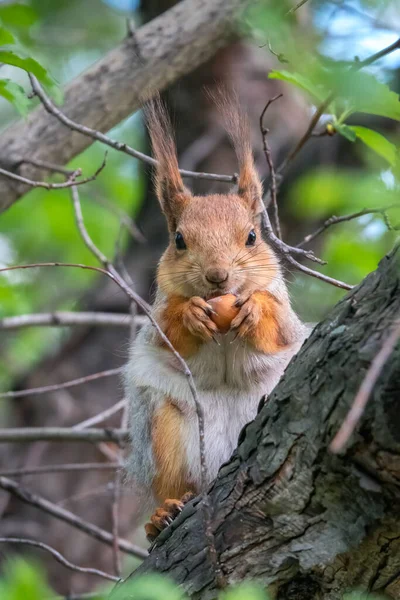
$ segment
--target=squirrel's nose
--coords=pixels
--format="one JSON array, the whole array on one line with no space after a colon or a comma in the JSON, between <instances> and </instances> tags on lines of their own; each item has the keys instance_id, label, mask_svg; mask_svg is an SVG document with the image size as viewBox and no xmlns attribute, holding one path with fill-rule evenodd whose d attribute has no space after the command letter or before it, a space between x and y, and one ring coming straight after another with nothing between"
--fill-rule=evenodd
<instances>
[{"instance_id":1,"label":"squirrel's nose","mask_svg":"<svg viewBox=\"0 0 400 600\"><path fill-rule=\"evenodd\" d=\"M211 268L209 269L208 269L205 275L207 281L214 284L220 284L224 282L228 279L228 272L226 269L220 268Z\"/></svg>"}]
</instances>

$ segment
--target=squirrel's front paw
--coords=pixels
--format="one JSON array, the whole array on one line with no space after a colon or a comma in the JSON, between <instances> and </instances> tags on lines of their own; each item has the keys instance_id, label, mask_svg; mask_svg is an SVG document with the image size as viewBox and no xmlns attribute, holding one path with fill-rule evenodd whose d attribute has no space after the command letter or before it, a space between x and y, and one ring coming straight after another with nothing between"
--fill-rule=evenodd
<instances>
[{"instance_id":1,"label":"squirrel's front paw","mask_svg":"<svg viewBox=\"0 0 400 600\"><path fill-rule=\"evenodd\" d=\"M230 330L236 332L235 340L238 337L242 338L252 333L260 321L262 316L262 306L257 296L257 292L250 295L240 295L234 305L240 308L238 315L232 320Z\"/></svg>"},{"instance_id":2,"label":"squirrel's front paw","mask_svg":"<svg viewBox=\"0 0 400 600\"><path fill-rule=\"evenodd\" d=\"M218 331L216 324L211 320L210 316L214 312L211 306L204 300L200 297L194 296L187 303L186 309L183 314L183 326L193 335L199 337L205 341L213 339L215 340L215 336Z\"/></svg>"}]
</instances>

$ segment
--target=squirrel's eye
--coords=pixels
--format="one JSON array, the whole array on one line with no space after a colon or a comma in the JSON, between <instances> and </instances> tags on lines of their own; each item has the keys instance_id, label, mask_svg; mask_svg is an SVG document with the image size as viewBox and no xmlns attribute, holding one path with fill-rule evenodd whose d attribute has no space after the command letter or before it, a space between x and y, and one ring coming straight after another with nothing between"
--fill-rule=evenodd
<instances>
[{"instance_id":1,"label":"squirrel's eye","mask_svg":"<svg viewBox=\"0 0 400 600\"><path fill-rule=\"evenodd\" d=\"M253 229L249 232L248 237L246 243L247 246L252 246L255 244L256 238L256 233L254 229Z\"/></svg>"},{"instance_id":2,"label":"squirrel's eye","mask_svg":"<svg viewBox=\"0 0 400 600\"><path fill-rule=\"evenodd\" d=\"M182 250L186 249L186 243L185 243L183 235L179 232L176 232L175 237L175 241L176 247L178 250Z\"/></svg>"}]
</instances>

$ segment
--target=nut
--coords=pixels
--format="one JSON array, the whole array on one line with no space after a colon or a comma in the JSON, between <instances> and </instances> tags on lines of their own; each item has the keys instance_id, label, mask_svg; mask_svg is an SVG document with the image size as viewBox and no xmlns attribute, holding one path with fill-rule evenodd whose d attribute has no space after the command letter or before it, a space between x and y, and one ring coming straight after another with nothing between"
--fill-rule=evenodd
<instances>
[{"instance_id":1,"label":"nut","mask_svg":"<svg viewBox=\"0 0 400 600\"><path fill-rule=\"evenodd\" d=\"M208 300L208 304L210 304L215 313L211 314L211 319L217 326L220 333L226 333L229 331L232 321L239 311L239 307L233 306L237 299L236 295L230 294L225 294Z\"/></svg>"}]
</instances>

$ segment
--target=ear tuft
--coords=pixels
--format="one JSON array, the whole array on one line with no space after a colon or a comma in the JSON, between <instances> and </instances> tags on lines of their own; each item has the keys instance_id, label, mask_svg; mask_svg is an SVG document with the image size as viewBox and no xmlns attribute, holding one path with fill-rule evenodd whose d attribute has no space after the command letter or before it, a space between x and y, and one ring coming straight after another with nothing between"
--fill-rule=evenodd
<instances>
[{"instance_id":1,"label":"ear tuft","mask_svg":"<svg viewBox=\"0 0 400 600\"><path fill-rule=\"evenodd\" d=\"M264 210L262 184L255 167L254 162L251 144L250 128L247 116L240 108L236 93L232 90L221 88L216 89L218 90L208 93L221 112L225 122L226 129L232 141L239 163L238 195L245 201L255 217Z\"/></svg>"},{"instance_id":2,"label":"ear tuft","mask_svg":"<svg viewBox=\"0 0 400 600\"><path fill-rule=\"evenodd\" d=\"M157 162L154 172L155 190L163 212L166 217L170 231L175 232L177 222L184 208L189 201L190 194L183 184L178 165L176 146L171 123L167 110L157 92L151 101L146 104L144 108L154 156Z\"/></svg>"}]
</instances>

